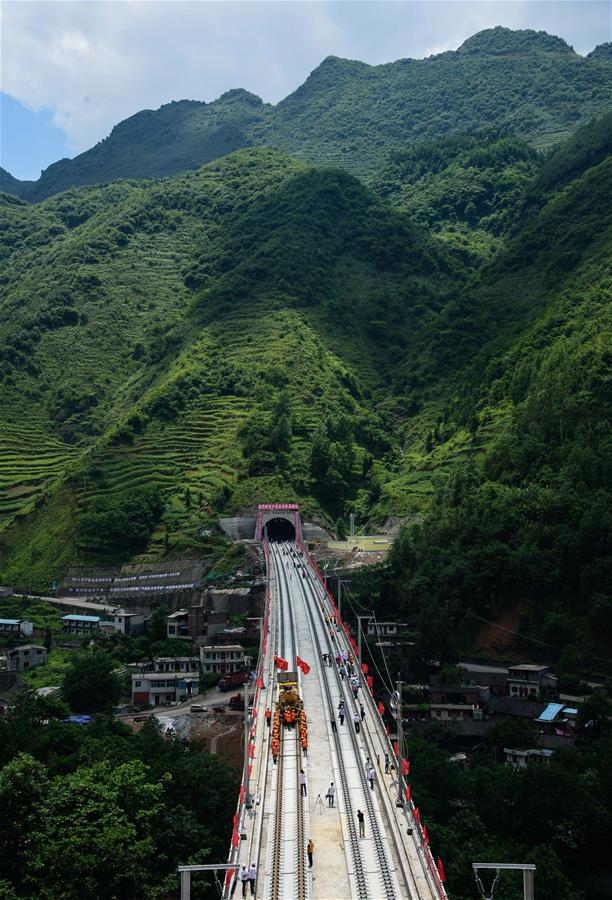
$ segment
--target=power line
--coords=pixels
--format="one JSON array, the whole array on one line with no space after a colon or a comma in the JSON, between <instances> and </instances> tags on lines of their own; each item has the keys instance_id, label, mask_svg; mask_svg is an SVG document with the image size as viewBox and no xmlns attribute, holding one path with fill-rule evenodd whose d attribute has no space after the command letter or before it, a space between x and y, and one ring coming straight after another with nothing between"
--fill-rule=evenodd
<instances>
[{"instance_id":1,"label":"power line","mask_svg":"<svg viewBox=\"0 0 612 900\"><path fill-rule=\"evenodd\" d=\"M523 634L517 631L512 630L500 625L477 614L472 611L469 612L473 617L494 627L507 633L517 636L523 640L526 641L553 649L561 653L563 648ZM612 664L612 660L589 654L590 658L599 661Z\"/></svg>"}]
</instances>

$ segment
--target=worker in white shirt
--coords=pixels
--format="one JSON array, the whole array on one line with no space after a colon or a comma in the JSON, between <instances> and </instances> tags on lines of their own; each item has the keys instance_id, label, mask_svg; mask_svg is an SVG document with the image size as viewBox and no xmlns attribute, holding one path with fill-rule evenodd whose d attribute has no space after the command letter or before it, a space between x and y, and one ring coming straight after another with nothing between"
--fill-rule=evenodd
<instances>
[{"instance_id":1,"label":"worker in white shirt","mask_svg":"<svg viewBox=\"0 0 612 900\"><path fill-rule=\"evenodd\" d=\"M255 896L255 884L257 875L257 871L255 862L252 862L248 873L251 892L251 896Z\"/></svg>"}]
</instances>

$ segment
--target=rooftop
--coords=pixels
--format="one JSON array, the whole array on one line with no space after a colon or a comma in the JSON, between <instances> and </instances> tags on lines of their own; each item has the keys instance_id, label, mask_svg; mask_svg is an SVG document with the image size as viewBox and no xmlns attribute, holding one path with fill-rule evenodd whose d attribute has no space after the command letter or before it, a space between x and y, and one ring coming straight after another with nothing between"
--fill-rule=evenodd
<instances>
[{"instance_id":1,"label":"rooftop","mask_svg":"<svg viewBox=\"0 0 612 900\"><path fill-rule=\"evenodd\" d=\"M100 622L100 616L93 616L77 614L69 614L62 617L62 621L67 621L94 622Z\"/></svg>"},{"instance_id":2,"label":"rooftop","mask_svg":"<svg viewBox=\"0 0 612 900\"><path fill-rule=\"evenodd\" d=\"M20 652L26 650L45 650L46 648L41 645L26 644L24 645L20 645L7 650L6 653L15 653Z\"/></svg>"},{"instance_id":3,"label":"rooftop","mask_svg":"<svg viewBox=\"0 0 612 900\"><path fill-rule=\"evenodd\" d=\"M19 625L22 620L18 619L2 619L4 618L0 619L0 625Z\"/></svg>"},{"instance_id":4,"label":"rooftop","mask_svg":"<svg viewBox=\"0 0 612 900\"><path fill-rule=\"evenodd\" d=\"M180 618L184 617L188 615L188 611L184 609L183 609L175 611L167 616L167 619L173 619Z\"/></svg>"},{"instance_id":5,"label":"rooftop","mask_svg":"<svg viewBox=\"0 0 612 900\"><path fill-rule=\"evenodd\" d=\"M517 671L515 670L525 671L542 672L550 670L550 666L531 664L517 664L509 667L509 671Z\"/></svg>"},{"instance_id":6,"label":"rooftop","mask_svg":"<svg viewBox=\"0 0 612 900\"><path fill-rule=\"evenodd\" d=\"M204 652L217 652L222 651L226 652L233 651L244 651L244 646L237 644L229 644L225 645L205 645L200 648Z\"/></svg>"},{"instance_id":7,"label":"rooftop","mask_svg":"<svg viewBox=\"0 0 612 900\"><path fill-rule=\"evenodd\" d=\"M563 704L559 703L549 703L536 721L541 722L553 722L555 719L563 709Z\"/></svg>"}]
</instances>

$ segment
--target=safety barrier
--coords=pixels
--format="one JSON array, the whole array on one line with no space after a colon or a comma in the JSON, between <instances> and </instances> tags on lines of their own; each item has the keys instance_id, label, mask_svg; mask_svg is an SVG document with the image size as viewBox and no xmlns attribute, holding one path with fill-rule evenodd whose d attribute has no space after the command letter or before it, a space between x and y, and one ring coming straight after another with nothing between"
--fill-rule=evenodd
<instances>
[{"instance_id":1,"label":"safety barrier","mask_svg":"<svg viewBox=\"0 0 612 900\"><path fill-rule=\"evenodd\" d=\"M256 709L263 684L264 663L267 649L271 594L270 580L269 576L270 568L269 551L266 541L263 544L267 576L265 610L264 617L262 622L261 651L256 672L256 686L252 708L255 721L249 733L249 740L247 746L247 759L253 759L255 754L255 741L257 725ZM236 867L226 870L224 890L226 896L238 867L237 863L239 854L240 838L238 828L245 811L245 806L248 800L243 777L240 788L236 811L233 818L233 828L228 857L228 864L236 863ZM250 778L254 763L245 761L246 770Z\"/></svg>"},{"instance_id":2,"label":"safety barrier","mask_svg":"<svg viewBox=\"0 0 612 900\"><path fill-rule=\"evenodd\" d=\"M400 781L401 793L406 796L407 801L404 805L404 811L408 808L413 825L417 827L423 853L429 869L440 900L449 900L443 884L445 876L442 860L438 857L437 865L434 859L429 844L429 838L426 827L420 820L420 813L411 796L411 787L404 780L404 774L398 771L398 777ZM316 562L303 543L299 541L299 546L315 571L324 589L332 609L335 620L343 630L353 650L357 651L357 644L350 634L348 624L341 619L335 600L327 586L319 568ZM388 727L383 718L384 708L381 713L380 706L373 704L386 734L386 739L390 751L397 763L398 753L397 742L391 743ZM368 668L365 663L362 667L371 696L374 697L374 678L368 674Z\"/></svg>"}]
</instances>

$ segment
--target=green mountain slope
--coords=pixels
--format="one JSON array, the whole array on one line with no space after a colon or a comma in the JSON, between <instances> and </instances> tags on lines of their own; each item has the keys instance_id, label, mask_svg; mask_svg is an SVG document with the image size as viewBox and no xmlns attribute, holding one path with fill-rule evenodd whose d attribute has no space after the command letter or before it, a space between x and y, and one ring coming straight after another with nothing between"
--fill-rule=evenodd
<instances>
[{"instance_id":1,"label":"green mountain slope","mask_svg":"<svg viewBox=\"0 0 612 900\"><path fill-rule=\"evenodd\" d=\"M195 531L227 503L239 477L243 502L266 499L272 475L277 476L277 489L299 493L309 505L335 518L359 491L363 473L390 443L370 396L383 390L393 362L384 337L389 327L395 330L395 353L400 353L420 321L438 316L464 276L461 264L442 244L416 228L405 215L390 210L355 179L341 172L315 169L271 150L239 152L196 172L153 184L129 182L67 192L34 207L5 197L4 210L0 404L7 441L0 508L5 526L18 519L5 538L6 578L20 578L33 540L47 547L38 564L41 572L80 551L112 552L112 542L93 547L87 516L99 517L142 490L162 492L159 518L137 548L153 556L196 544ZM23 523L23 516L40 507L37 521L46 521L56 503L63 508L62 550ZM28 420L23 420L23 398L28 402ZM278 429L280 407L286 426Z\"/></svg>"},{"instance_id":2,"label":"green mountain slope","mask_svg":"<svg viewBox=\"0 0 612 900\"><path fill-rule=\"evenodd\" d=\"M604 45L583 59L562 40L544 33L497 28L478 33L457 49L422 60L404 59L378 66L332 57L326 58L301 87L273 108L245 91L230 91L210 105L190 100L168 104L155 111L143 111L116 126L108 138L73 160L63 160L48 168L37 182L18 183L7 173L0 173L0 188L35 202L74 185L100 183L119 178L160 177L191 169L243 146L262 145L276 148L311 162L335 165L359 175L371 174L386 162L391 152L404 150L408 144L430 141L458 132L470 133L490 128L507 130L541 148L563 141L578 126L612 104L612 60Z\"/></svg>"},{"instance_id":3,"label":"green mountain slope","mask_svg":"<svg viewBox=\"0 0 612 900\"><path fill-rule=\"evenodd\" d=\"M393 154L389 162L368 179L370 186L390 204L405 211L418 223L444 237L475 262L492 255L515 223L517 215L525 200L525 192L542 166L543 159L526 141L496 132L478 132L471 135L459 134L415 145Z\"/></svg>"},{"instance_id":4,"label":"green mountain slope","mask_svg":"<svg viewBox=\"0 0 612 900\"><path fill-rule=\"evenodd\" d=\"M399 597L419 636L419 653L451 660L460 647L468 645L482 617L488 620L513 607L521 609L521 629L550 655L556 652L560 671L576 678L590 666L604 669L612 634L610 564L612 529L611 408L612 288L609 265L612 242L612 155L591 166L610 134L601 120L552 157L534 182L548 189L539 194L540 210L528 203L523 225L473 285L441 313L438 332L427 337L419 373L427 371L429 400L405 429L404 454L396 475L383 485L377 514L411 511L412 522L395 549L386 590L389 603L396 609Z\"/></svg>"},{"instance_id":5,"label":"green mountain slope","mask_svg":"<svg viewBox=\"0 0 612 900\"><path fill-rule=\"evenodd\" d=\"M36 182L19 182L3 170L0 174L0 189L32 201L38 201L74 186L102 183L122 178L158 178L197 168L212 160L252 144L249 132L269 111L260 98L243 90L230 90L213 102L183 100L165 104L157 110L143 110L115 126L109 136L87 151L72 159L63 159L49 166Z\"/></svg>"}]
</instances>

